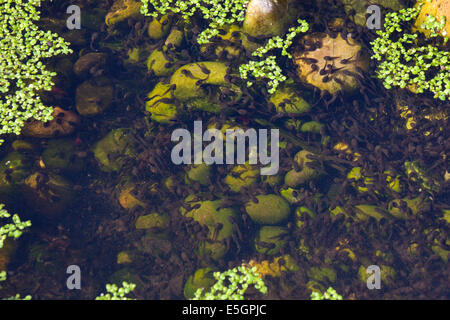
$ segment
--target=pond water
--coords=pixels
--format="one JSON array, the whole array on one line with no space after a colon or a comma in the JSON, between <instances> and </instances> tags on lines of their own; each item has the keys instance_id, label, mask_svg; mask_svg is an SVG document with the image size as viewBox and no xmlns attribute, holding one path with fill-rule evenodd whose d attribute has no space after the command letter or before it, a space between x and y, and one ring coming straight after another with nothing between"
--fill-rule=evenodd
<instances>
[{"instance_id":1,"label":"pond water","mask_svg":"<svg viewBox=\"0 0 450 320\"><path fill-rule=\"evenodd\" d=\"M58 107L49 124L28 123L20 136L8 136L1 150L1 161L18 163L12 171L1 170L0 201L12 212L33 225L0 256L9 278L0 285L0 298L17 294L32 295L33 299L93 299L105 290L105 284L127 281L137 285L131 296L138 299L191 299L196 288L213 284L211 272L227 270L241 265L256 266L268 288L267 295L250 288L245 297L249 299L310 299L311 293L332 287L345 299L449 299L449 220L448 157L450 145L448 122L449 102L433 98L432 93L415 94L406 89L386 89L376 75L377 65L370 44L378 35L365 24L368 1L287 1L279 3L273 17L260 18L262 8L253 0L247 9L255 13L257 19L225 26L208 44L198 44L198 36L209 24L198 16L186 21L174 13L155 21L132 8L140 1L60 1L44 2L39 27L56 32L70 42L73 54L54 57L46 64L57 73L52 91L41 93L45 104ZM242 80L238 67L258 59L251 52L267 44L266 27L283 37L288 27L298 27L297 18L308 22L310 30L296 34L286 56L279 48L272 51L286 80L272 93L268 78ZM68 266L79 266L82 286L80 290L67 289ZM413 6L412 1L391 1L390 6L379 0L381 20L387 12ZM67 13L68 5L76 5L81 15L81 27L69 31L67 21L76 10ZM380 280L370 278L373 270L380 270ZM240 136L235 145L231 137Z\"/></svg>"}]
</instances>

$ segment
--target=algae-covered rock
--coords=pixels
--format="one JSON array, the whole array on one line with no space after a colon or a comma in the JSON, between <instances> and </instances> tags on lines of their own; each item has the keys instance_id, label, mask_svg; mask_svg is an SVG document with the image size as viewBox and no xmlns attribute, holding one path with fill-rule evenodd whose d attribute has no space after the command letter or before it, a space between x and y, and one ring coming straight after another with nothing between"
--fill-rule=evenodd
<instances>
[{"instance_id":1,"label":"algae-covered rock","mask_svg":"<svg viewBox=\"0 0 450 320\"><path fill-rule=\"evenodd\" d=\"M294 169L290 170L285 176L285 184L290 187L294 188L300 185L308 182L316 178L321 174L316 170L306 165L314 160L308 158L313 154L306 150L301 150L295 155L294 160L298 165L300 170L298 171Z\"/></svg>"},{"instance_id":2,"label":"algae-covered rock","mask_svg":"<svg viewBox=\"0 0 450 320\"><path fill-rule=\"evenodd\" d=\"M170 85L175 85L174 96L181 101L186 101L206 95L199 85L203 84L215 85L217 86L222 85L226 86L229 85L225 78L228 68L225 63L219 62L208 61L206 62L201 62L188 64L175 71L170 80Z\"/></svg>"},{"instance_id":3,"label":"algae-covered rock","mask_svg":"<svg viewBox=\"0 0 450 320\"><path fill-rule=\"evenodd\" d=\"M124 20L131 18L137 18L141 16L140 12L140 8L142 4L140 1L134 0L116 0L111 7L108 13L105 18L105 22L107 26L111 26L116 24Z\"/></svg>"},{"instance_id":4,"label":"algae-covered rock","mask_svg":"<svg viewBox=\"0 0 450 320\"><path fill-rule=\"evenodd\" d=\"M228 251L228 249L225 243L213 240L202 240L199 244L196 251L195 252L199 258L200 260L204 261L205 258L211 259L215 261L219 261L224 258ZM205 263L208 264L208 262Z\"/></svg>"},{"instance_id":5,"label":"algae-covered rock","mask_svg":"<svg viewBox=\"0 0 450 320\"><path fill-rule=\"evenodd\" d=\"M0 198L3 202L10 197L16 195L17 184L30 174L31 166L31 161L27 157L27 156L16 151L14 151L6 155L0 162Z\"/></svg>"},{"instance_id":6,"label":"algae-covered rock","mask_svg":"<svg viewBox=\"0 0 450 320\"><path fill-rule=\"evenodd\" d=\"M36 120L32 120L26 123L22 130L22 135L29 136L39 138L49 138L68 135L74 132L80 121L78 116L74 112L63 109L59 107L55 107L52 114L53 119L47 122L44 122Z\"/></svg>"},{"instance_id":7,"label":"algae-covered rock","mask_svg":"<svg viewBox=\"0 0 450 320\"><path fill-rule=\"evenodd\" d=\"M229 187L232 191L236 192L240 192L242 188L247 188L254 184L257 180L259 176L259 170L256 166L246 163L246 164L233 167L230 173L225 177L224 181Z\"/></svg>"},{"instance_id":8,"label":"algae-covered rock","mask_svg":"<svg viewBox=\"0 0 450 320\"><path fill-rule=\"evenodd\" d=\"M261 179L263 183L267 183L269 186L274 187L282 183L283 178L281 177L283 176L276 174L278 175L271 175L261 176Z\"/></svg>"},{"instance_id":9,"label":"algae-covered rock","mask_svg":"<svg viewBox=\"0 0 450 320\"><path fill-rule=\"evenodd\" d=\"M416 7L422 4L422 7L414 25L415 29L420 31L428 36L432 32L422 27L422 26L430 16L433 16L437 22L445 21L444 27L439 33L441 36L449 38L450 36L450 2L447 0L418 0L416 3Z\"/></svg>"},{"instance_id":10,"label":"algae-covered rock","mask_svg":"<svg viewBox=\"0 0 450 320\"><path fill-rule=\"evenodd\" d=\"M209 183L212 172L212 166L204 163L200 163L202 164L195 165L195 164L191 166L187 169L186 176L186 182L187 184L191 184L193 182L197 182L201 184L202 185L208 185Z\"/></svg>"},{"instance_id":11,"label":"algae-covered rock","mask_svg":"<svg viewBox=\"0 0 450 320\"><path fill-rule=\"evenodd\" d=\"M176 48L180 47L183 43L184 39L184 32L177 27L173 27L168 35L164 44L166 48L170 48L174 47Z\"/></svg>"},{"instance_id":12,"label":"algae-covered rock","mask_svg":"<svg viewBox=\"0 0 450 320\"><path fill-rule=\"evenodd\" d=\"M236 218L236 213L234 209L230 208L220 208L223 204L223 200L205 201L196 201L193 196L188 196L185 201L188 204L194 208L188 211L182 207L180 210L182 214L193 219L202 225L207 227L209 231L207 240L200 242L196 252L200 259L207 257L217 261L223 258L229 250L223 240L232 236L233 230L233 225L232 221Z\"/></svg>"},{"instance_id":13,"label":"algae-covered rock","mask_svg":"<svg viewBox=\"0 0 450 320\"><path fill-rule=\"evenodd\" d=\"M61 176L51 173L47 174L39 172L35 172L25 179L23 186L23 194L26 202L32 209L49 217L54 217L59 215L66 211L73 200L75 193L73 189L73 185L67 180Z\"/></svg>"},{"instance_id":14,"label":"algae-covered rock","mask_svg":"<svg viewBox=\"0 0 450 320\"><path fill-rule=\"evenodd\" d=\"M275 225L284 222L289 217L290 213L290 207L287 201L281 197L273 194L269 194L267 195L261 195L255 196L258 202L256 203L251 200L245 204L245 208L247 213L253 221L259 224Z\"/></svg>"},{"instance_id":15,"label":"algae-covered rock","mask_svg":"<svg viewBox=\"0 0 450 320\"><path fill-rule=\"evenodd\" d=\"M236 211L232 208L220 208L224 200L202 201L195 201L191 195L184 201L194 208L188 212L183 208L180 209L182 214L193 219L200 224L208 227L210 239L220 241L232 236L233 230L233 225L229 220L236 218Z\"/></svg>"},{"instance_id":16,"label":"algae-covered rock","mask_svg":"<svg viewBox=\"0 0 450 320\"><path fill-rule=\"evenodd\" d=\"M131 158L135 157L135 143L129 132L129 129L123 128L119 128L111 131L103 138L94 145L93 150L95 157L99 164L101 170L108 172L120 170L124 164L127 158Z\"/></svg>"},{"instance_id":17,"label":"algae-covered rock","mask_svg":"<svg viewBox=\"0 0 450 320\"><path fill-rule=\"evenodd\" d=\"M173 64L174 61L171 61L168 56L164 52L164 48L153 50L147 60L147 66L148 70L152 72L155 76L159 77L166 76L172 73L176 68Z\"/></svg>"},{"instance_id":18,"label":"algae-covered rock","mask_svg":"<svg viewBox=\"0 0 450 320\"><path fill-rule=\"evenodd\" d=\"M41 156L43 162L46 168L51 169L55 169L64 170L70 172L78 172L82 170L84 166L84 162L82 158L78 156L77 152L75 148L75 141L72 139L61 138L63 139L58 139L50 140L47 145Z\"/></svg>"},{"instance_id":19,"label":"algae-covered rock","mask_svg":"<svg viewBox=\"0 0 450 320\"><path fill-rule=\"evenodd\" d=\"M245 19L243 26L244 31L253 37L282 35L293 21L295 17L294 1L288 0L250 0L247 6Z\"/></svg>"},{"instance_id":20,"label":"algae-covered rock","mask_svg":"<svg viewBox=\"0 0 450 320\"><path fill-rule=\"evenodd\" d=\"M188 211L184 207L180 208L180 212L184 215L193 219L202 225L207 227L209 231L208 235L208 239L200 242L196 251L196 253L201 260L205 257L218 261L223 258L229 250L223 240L230 237L233 232L233 226L232 222L236 217L236 213L234 209L230 208L222 208L223 200L205 201L197 201L194 196L188 196L185 201L192 209Z\"/></svg>"},{"instance_id":21,"label":"algae-covered rock","mask_svg":"<svg viewBox=\"0 0 450 320\"><path fill-rule=\"evenodd\" d=\"M322 90L327 91L332 95L340 91L351 92L359 88L359 83L358 79L363 77L362 72L367 72L369 68L369 57L365 52L361 44L351 38L343 39L340 33L335 39L326 34L315 33L304 37L305 47L305 51L296 51L293 56L296 64L299 77L302 81L310 84ZM320 43L320 46L314 45L314 43Z\"/></svg>"},{"instance_id":22,"label":"algae-covered rock","mask_svg":"<svg viewBox=\"0 0 450 320\"><path fill-rule=\"evenodd\" d=\"M323 128L323 124L320 123L316 121L309 121L304 123L303 123L300 128L300 131L303 132L307 132L319 134L320 133L322 128Z\"/></svg>"},{"instance_id":23,"label":"algae-covered rock","mask_svg":"<svg viewBox=\"0 0 450 320\"><path fill-rule=\"evenodd\" d=\"M169 33L171 25L169 15L164 15L162 16L157 18L153 18L151 22L148 25L147 33L151 39L156 40L162 39L164 37Z\"/></svg>"},{"instance_id":24,"label":"algae-covered rock","mask_svg":"<svg viewBox=\"0 0 450 320\"><path fill-rule=\"evenodd\" d=\"M163 123L171 123L171 120L175 119L179 111L174 101L173 89L170 84L165 84L160 81L148 95L148 100L146 103L146 110L151 113L151 119L158 122Z\"/></svg>"},{"instance_id":25,"label":"algae-covered rock","mask_svg":"<svg viewBox=\"0 0 450 320\"><path fill-rule=\"evenodd\" d=\"M186 299L191 299L195 297L195 293L198 289L202 288L206 291L210 290L209 289L216 281L213 274L213 270L210 268L203 268L196 270L194 274L189 277L185 285L184 290L184 295Z\"/></svg>"},{"instance_id":26,"label":"algae-covered rock","mask_svg":"<svg viewBox=\"0 0 450 320\"><path fill-rule=\"evenodd\" d=\"M93 116L98 114L102 112L110 106L112 102L113 98L114 90L112 85L108 78L104 77L94 78L86 81L79 85L76 90L76 108L79 114L83 116Z\"/></svg>"},{"instance_id":27,"label":"algae-covered rock","mask_svg":"<svg viewBox=\"0 0 450 320\"><path fill-rule=\"evenodd\" d=\"M304 113L309 112L311 108L310 104L296 94L292 87L287 85L283 85L276 90L274 94L270 98L270 102L275 105L276 112L281 113L303 114Z\"/></svg>"},{"instance_id":28,"label":"algae-covered rock","mask_svg":"<svg viewBox=\"0 0 450 320\"><path fill-rule=\"evenodd\" d=\"M279 253L281 249L285 246L287 242L286 237L287 233L287 229L283 227L275 226L262 226L259 230L255 238L255 248L258 253L270 255L275 255Z\"/></svg>"},{"instance_id":29,"label":"algae-covered rock","mask_svg":"<svg viewBox=\"0 0 450 320\"><path fill-rule=\"evenodd\" d=\"M157 229L162 230L168 227L169 226L170 218L167 214L152 213L142 216L140 216L137 220L135 225L137 230L138 229Z\"/></svg>"}]
</instances>

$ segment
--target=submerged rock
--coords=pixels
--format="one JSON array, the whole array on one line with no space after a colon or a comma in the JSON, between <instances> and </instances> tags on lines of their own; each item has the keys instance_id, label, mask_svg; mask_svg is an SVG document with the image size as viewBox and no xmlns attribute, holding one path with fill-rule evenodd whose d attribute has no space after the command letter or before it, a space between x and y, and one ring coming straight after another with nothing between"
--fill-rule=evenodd
<instances>
[{"instance_id":1,"label":"submerged rock","mask_svg":"<svg viewBox=\"0 0 450 320\"><path fill-rule=\"evenodd\" d=\"M176 105L174 99L173 90L170 84L165 84L160 81L148 95L147 94L148 99L146 103L146 110L151 113L151 119L158 122L163 123L171 123L171 120L175 120L179 110Z\"/></svg>"},{"instance_id":2,"label":"submerged rock","mask_svg":"<svg viewBox=\"0 0 450 320\"><path fill-rule=\"evenodd\" d=\"M153 213L142 216L138 217L138 218L135 225L137 230L138 229L155 229L162 230L166 229L169 225L170 219L169 215L165 214Z\"/></svg>"},{"instance_id":3,"label":"submerged rock","mask_svg":"<svg viewBox=\"0 0 450 320\"><path fill-rule=\"evenodd\" d=\"M247 188L251 186L258 181L259 173L259 168L253 165L247 164L235 166L231 171L225 178L224 181L229 187L232 191L236 192L240 192L242 188Z\"/></svg>"},{"instance_id":4,"label":"submerged rock","mask_svg":"<svg viewBox=\"0 0 450 320\"><path fill-rule=\"evenodd\" d=\"M285 227L273 226L262 226L258 232L255 238L255 248L258 253L269 255L274 255L278 254L283 247L287 244L286 236L287 234L287 230Z\"/></svg>"},{"instance_id":5,"label":"submerged rock","mask_svg":"<svg viewBox=\"0 0 450 320\"><path fill-rule=\"evenodd\" d=\"M188 168L185 176L185 180L188 185L193 183L191 182L197 182L201 184L202 185L208 185L210 182L209 178L210 178L212 172L212 168L211 165L208 165L204 163L196 165L193 165Z\"/></svg>"},{"instance_id":6,"label":"submerged rock","mask_svg":"<svg viewBox=\"0 0 450 320\"><path fill-rule=\"evenodd\" d=\"M137 18L142 16L140 12L140 8L142 4L140 1L132 0L116 0L111 7L108 13L105 18L105 22L107 26L111 26L116 24L124 20L131 18Z\"/></svg>"},{"instance_id":7,"label":"submerged rock","mask_svg":"<svg viewBox=\"0 0 450 320\"><path fill-rule=\"evenodd\" d=\"M290 170L285 176L285 184L290 187L294 188L299 186L302 184L306 183L315 178L319 177L319 172L312 168L306 164L310 163L314 161L308 157L314 154L306 150L300 150L295 156L294 160L298 165L300 170L298 171L295 169Z\"/></svg>"},{"instance_id":8,"label":"submerged rock","mask_svg":"<svg viewBox=\"0 0 450 320\"><path fill-rule=\"evenodd\" d=\"M8 199L9 197L18 195L16 191L18 184L26 177L30 174L31 166L31 162L25 155L18 152L14 151L5 156L0 162L0 198L2 202Z\"/></svg>"},{"instance_id":9,"label":"submerged rock","mask_svg":"<svg viewBox=\"0 0 450 320\"><path fill-rule=\"evenodd\" d=\"M190 196L184 201L195 209L187 211L182 207L182 214L193 219L200 224L208 227L210 239L220 241L229 237L230 237L233 232L233 226L229 218L235 218L236 214L235 210L231 208L222 208L223 200L193 201L193 196ZM217 230L217 224L222 224L221 228Z\"/></svg>"},{"instance_id":10,"label":"submerged rock","mask_svg":"<svg viewBox=\"0 0 450 320\"><path fill-rule=\"evenodd\" d=\"M49 173L36 172L25 179L23 186L23 195L28 205L34 210L47 216L52 217L58 216L68 209L68 205L72 202L75 194L71 183L61 176Z\"/></svg>"},{"instance_id":11,"label":"submerged rock","mask_svg":"<svg viewBox=\"0 0 450 320\"><path fill-rule=\"evenodd\" d=\"M258 202L256 203L251 200L245 204L245 208L247 213L253 221L259 224L275 225L286 221L290 214L290 207L287 201L281 197L274 194L270 194L266 195L261 195L255 196Z\"/></svg>"},{"instance_id":12,"label":"submerged rock","mask_svg":"<svg viewBox=\"0 0 450 320\"><path fill-rule=\"evenodd\" d=\"M101 77L88 80L79 85L76 90L76 108L80 115L85 116L94 116L102 112L110 106L112 102L113 98L113 94L114 90L109 79L105 77Z\"/></svg>"},{"instance_id":13,"label":"submerged rock","mask_svg":"<svg viewBox=\"0 0 450 320\"><path fill-rule=\"evenodd\" d=\"M293 21L295 18L294 1L290 0L250 0L247 6L245 18L243 26L243 30L250 35L254 37L282 35Z\"/></svg>"},{"instance_id":14,"label":"submerged rock","mask_svg":"<svg viewBox=\"0 0 450 320\"><path fill-rule=\"evenodd\" d=\"M335 39L329 35L321 33L315 33L304 37L305 50L300 52L295 52L293 56L296 64L299 77L302 81L310 84L322 90L327 91L332 95L340 91L349 92L356 90L359 86L359 78L363 78L363 72L367 72L369 68L369 57L363 49L362 45L351 38L343 39L340 32Z\"/></svg>"},{"instance_id":15,"label":"submerged rock","mask_svg":"<svg viewBox=\"0 0 450 320\"><path fill-rule=\"evenodd\" d=\"M234 209L230 208L222 208L223 200L194 201L194 196L190 196L184 201L194 208L188 211L182 207L180 210L182 214L193 219L202 225L207 227L209 231L208 236L208 240L200 242L197 253L200 257L208 257L217 261L223 258L228 251L227 247L222 241L231 237L234 231L231 220L235 219L237 215Z\"/></svg>"},{"instance_id":16,"label":"submerged rock","mask_svg":"<svg viewBox=\"0 0 450 320\"><path fill-rule=\"evenodd\" d=\"M181 101L187 101L196 98L205 94L199 85L206 84L219 86L220 85L230 86L229 84L225 79L228 68L225 63L219 62L209 61L207 62L201 62L188 64L178 69L172 76L170 80L170 85L175 85L174 96Z\"/></svg>"},{"instance_id":17,"label":"submerged rock","mask_svg":"<svg viewBox=\"0 0 450 320\"><path fill-rule=\"evenodd\" d=\"M184 32L177 27L173 27L168 35L164 44L167 47L165 48L170 48L174 47L177 48L181 46L184 40Z\"/></svg>"},{"instance_id":18,"label":"submerged rock","mask_svg":"<svg viewBox=\"0 0 450 320\"><path fill-rule=\"evenodd\" d=\"M53 119L47 122L44 122L36 120L32 120L26 123L22 130L22 134L26 136L30 136L38 138L49 138L68 135L74 132L80 121L78 116L73 112L65 110L59 107L55 107L52 115Z\"/></svg>"},{"instance_id":19,"label":"submerged rock","mask_svg":"<svg viewBox=\"0 0 450 320\"><path fill-rule=\"evenodd\" d=\"M165 52L164 48L153 50L147 60L147 65L148 71L151 71L155 76L160 77L169 75L175 71L176 67L173 63L175 61L171 61Z\"/></svg>"},{"instance_id":20,"label":"submerged rock","mask_svg":"<svg viewBox=\"0 0 450 320\"><path fill-rule=\"evenodd\" d=\"M75 147L75 141L72 139L60 139L50 140L46 148L42 153L41 157L46 169L55 169L64 170L70 172L78 172L82 170L84 166L84 162L82 157L79 157Z\"/></svg>"},{"instance_id":21,"label":"submerged rock","mask_svg":"<svg viewBox=\"0 0 450 320\"><path fill-rule=\"evenodd\" d=\"M1 248L0 249L0 271L6 271L7 267L15 253L16 253L18 246L18 242L15 240L11 238L6 238L3 243L3 247Z\"/></svg>"},{"instance_id":22,"label":"submerged rock","mask_svg":"<svg viewBox=\"0 0 450 320\"><path fill-rule=\"evenodd\" d=\"M106 53L96 52L90 52L80 57L75 63L73 67L73 72L79 77L84 77L88 75L94 69L98 69L104 67L107 63L107 59L108 57Z\"/></svg>"},{"instance_id":23,"label":"submerged rock","mask_svg":"<svg viewBox=\"0 0 450 320\"><path fill-rule=\"evenodd\" d=\"M298 96L293 89L292 86L284 84L276 90L274 94L271 96L269 101L274 104L277 113L283 113L302 114L308 112L311 108L310 104L303 99L303 98Z\"/></svg>"},{"instance_id":24,"label":"submerged rock","mask_svg":"<svg viewBox=\"0 0 450 320\"><path fill-rule=\"evenodd\" d=\"M158 40L163 38L164 37L169 33L171 25L169 15L164 15L164 16L157 18L153 18L151 22L148 24L148 28L147 31L150 38L154 40Z\"/></svg>"},{"instance_id":25,"label":"submerged rock","mask_svg":"<svg viewBox=\"0 0 450 320\"><path fill-rule=\"evenodd\" d=\"M99 164L101 170L106 172L119 171L123 166L127 158L133 158L136 156L135 152L134 141L129 133L129 129L123 128L119 128L113 130L94 145L93 150L95 157Z\"/></svg>"}]
</instances>

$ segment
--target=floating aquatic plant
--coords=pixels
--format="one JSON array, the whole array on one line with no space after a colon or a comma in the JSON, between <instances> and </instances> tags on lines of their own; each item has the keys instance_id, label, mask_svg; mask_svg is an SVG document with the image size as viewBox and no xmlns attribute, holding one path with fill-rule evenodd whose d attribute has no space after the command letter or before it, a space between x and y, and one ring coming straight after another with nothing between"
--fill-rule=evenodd
<instances>
[{"instance_id":1,"label":"floating aquatic plant","mask_svg":"<svg viewBox=\"0 0 450 320\"><path fill-rule=\"evenodd\" d=\"M311 293L311 300L343 300L342 296L338 294L334 288L330 287L324 293L316 292L315 291Z\"/></svg>"},{"instance_id":2,"label":"floating aquatic plant","mask_svg":"<svg viewBox=\"0 0 450 320\"><path fill-rule=\"evenodd\" d=\"M239 69L241 78L244 79L249 79L249 72L254 78L258 79L265 78L270 80L268 82L269 88L268 92L272 94L275 92L280 83L285 81L287 78L282 74L282 70L276 62L276 56L272 55L264 57L267 53L275 49L281 49L281 55L292 59L292 57L288 50L292 43L294 38L300 33L308 32L309 26L305 20L298 19L299 26L290 28L284 39L279 36L275 36L268 40L265 46L259 48L252 53L253 56L262 58L265 57L265 59L258 61L250 61L246 64L241 65ZM247 85L250 86L254 83L248 80Z\"/></svg>"},{"instance_id":3,"label":"floating aquatic plant","mask_svg":"<svg viewBox=\"0 0 450 320\"><path fill-rule=\"evenodd\" d=\"M217 281L212 287L209 292L203 293L204 289L202 288L198 289L193 300L244 300L244 294L250 285L254 285L257 290L264 294L267 293L267 288L264 283L264 282L256 271L257 267L249 268L240 265L239 267L228 270L221 273L217 272L214 273L214 277Z\"/></svg>"},{"instance_id":4,"label":"floating aquatic plant","mask_svg":"<svg viewBox=\"0 0 450 320\"><path fill-rule=\"evenodd\" d=\"M185 1L163 0L141 0L143 4L141 7L141 13L147 16L157 17L159 15L164 15L170 13L180 14L185 20L189 20L192 16L198 12L209 24L207 28L200 33L197 39L199 44L209 43L211 38L219 34L219 28L227 24L231 24L244 21L245 15L245 8L250 0L193 0Z\"/></svg>"},{"instance_id":5,"label":"floating aquatic plant","mask_svg":"<svg viewBox=\"0 0 450 320\"><path fill-rule=\"evenodd\" d=\"M0 49L2 53L0 57L0 135L11 133L19 134L26 120L33 118L44 122L52 119L53 108L44 105L39 96L39 92L43 90L51 90L53 85L52 78L56 73L48 71L43 63L43 59L52 57L62 53L66 54L73 52L63 38L52 32L40 30L35 23L40 19L40 13L37 9L41 4L41 0L18 1L6 0L0 0Z\"/></svg>"},{"instance_id":6,"label":"floating aquatic plant","mask_svg":"<svg viewBox=\"0 0 450 320\"><path fill-rule=\"evenodd\" d=\"M429 91L434 94L434 98L438 98L444 101L450 99L450 53L439 49L439 41L434 41L438 44L427 43L423 45L420 44L419 35L416 33L411 34L405 32L405 28L410 28L410 21L414 20L420 12L422 6L414 8L403 9L398 12L389 13L386 17L384 27L385 31L380 30L376 33L380 36L371 43L374 54L372 58L381 62L376 72L378 78L383 80L384 87L388 89L394 87L409 88L418 93ZM430 15L424 23L423 28L431 32L430 38L435 40L445 23L445 19L438 20ZM445 38L444 43L449 39Z\"/></svg>"}]
</instances>

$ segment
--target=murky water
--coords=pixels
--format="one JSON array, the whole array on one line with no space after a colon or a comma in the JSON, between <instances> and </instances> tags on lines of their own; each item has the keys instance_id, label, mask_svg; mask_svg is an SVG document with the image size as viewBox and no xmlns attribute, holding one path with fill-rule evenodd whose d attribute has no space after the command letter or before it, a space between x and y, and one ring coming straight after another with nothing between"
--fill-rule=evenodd
<instances>
[{"instance_id":1,"label":"murky water","mask_svg":"<svg viewBox=\"0 0 450 320\"><path fill-rule=\"evenodd\" d=\"M197 36L207 26L201 18L186 25L176 14L157 21L139 14L124 14L110 1L56 1L43 7L42 27L53 30L72 43L73 55L57 57L47 64L58 73L53 90L43 94L45 103L61 108L51 125L30 125L21 137L8 137L2 148L2 161L17 161L12 182L0 184L0 199L8 209L33 223L6 255L8 279L0 288L0 297L28 293L36 299L92 299L104 291L105 284L127 281L137 284L132 296L139 299L191 299L194 288L211 284L211 271L223 271L242 264L257 266L269 290L266 296L249 289L247 299L309 299L312 291L332 287L346 299L444 299L449 295L448 152L448 102L398 89L386 90L375 76L376 64L371 58L370 43L377 35L365 25L364 5L350 1L289 2L288 8L281 6L274 20L285 30L300 18L310 23L308 32L296 35L290 48L291 58L275 50L277 61L287 80L271 95L267 78L250 85L239 76L239 67L252 59L251 52L267 41L256 33L265 26L243 30L239 26L225 27L210 44L198 45ZM245 129L251 143L235 152L237 158L229 157L226 143L215 145L203 133L226 140L226 130ZM70 291L66 285L68 266L79 265L83 289ZM67 8L72 3L80 7L81 29L67 30ZM367 287L378 282L366 269L371 266L380 271L380 290ZM274 175L263 175L261 169L269 165L279 166ZM272 147L271 158L264 160L260 153ZM409 7L411 3L393 1L398 7ZM184 129L176 140L173 135L177 129ZM239 155L245 156L246 163L239 164ZM353 18L349 6L353 6L357 19ZM280 141L275 147L275 129Z\"/></svg>"}]
</instances>

